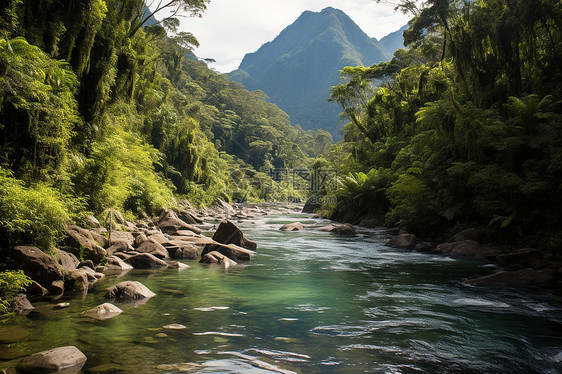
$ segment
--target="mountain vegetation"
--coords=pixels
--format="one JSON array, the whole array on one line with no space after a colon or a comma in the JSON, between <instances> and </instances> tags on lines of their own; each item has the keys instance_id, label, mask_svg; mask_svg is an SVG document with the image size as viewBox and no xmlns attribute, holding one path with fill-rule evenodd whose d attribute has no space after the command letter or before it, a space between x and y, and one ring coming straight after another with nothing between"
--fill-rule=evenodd
<instances>
[{"instance_id":1,"label":"mountain vegetation","mask_svg":"<svg viewBox=\"0 0 562 374\"><path fill-rule=\"evenodd\" d=\"M190 51L199 44L192 34L177 31L178 19L170 16L155 24L154 12L148 11L142 0L97 0L57 2L48 1L8 0L0 5L0 231L2 250L18 243L37 243L44 251L54 248L68 222L87 212L99 215L110 208L120 210L132 219L175 205L178 200L188 199L195 204L209 204L217 195L227 200L254 201L302 198L304 193L272 180L267 174L271 168L306 167L331 141L324 132L305 132L291 125L288 117L261 92L249 92L241 85L209 69L204 61L198 61ZM167 3L169 12L198 15L205 9L207 0L182 0Z\"/></svg>"},{"instance_id":2,"label":"mountain vegetation","mask_svg":"<svg viewBox=\"0 0 562 374\"><path fill-rule=\"evenodd\" d=\"M294 23L286 28L272 41L264 44L258 51L246 55L237 70L230 74L231 79L242 83L250 90L262 90L283 110L290 115L292 122L300 125L307 130L323 129L331 133L334 138L340 139L341 122L338 117L339 110L337 106L326 101L330 93L330 87L340 82L338 71L347 66L368 65L390 59L394 50L389 53L377 40L369 37L342 11L329 7L319 12L305 11Z\"/></svg>"},{"instance_id":3,"label":"mountain vegetation","mask_svg":"<svg viewBox=\"0 0 562 374\"><path fill-rule=\"evenodd\" d=\"M398 226L423 237L443 238L470 227L479 228L491 241L536 246L558 253L562 247L562 67L562 2L546 0L490 0L468 1L433 0L424 2L419 8L409 1L402 1L399 6L415 15L404 34L404 40L409 49L396 51L392 60L367 67L347 67L341 71L347 82L332 88L331 100L340 104L349 123L344 126L344 140L332 149L331 161L346 177L340 179L340 186L327 192L337 197L337 204L325 204L324 211L330 217L353 222L366 215L384 216L387 225Z\"/></svg>"}]
</instances>

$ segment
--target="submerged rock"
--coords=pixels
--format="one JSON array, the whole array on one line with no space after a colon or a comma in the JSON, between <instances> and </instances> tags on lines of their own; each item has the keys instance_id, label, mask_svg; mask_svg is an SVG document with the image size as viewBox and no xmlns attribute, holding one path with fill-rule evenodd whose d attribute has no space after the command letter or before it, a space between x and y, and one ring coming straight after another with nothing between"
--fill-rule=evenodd
<instances>
[{"instance_id":1,"label":"submerged rock","mask_svg":"<svg viewBox=\"0 0 562 374\"><path fill-rule=\"evenodd\" d=\"M285 224L282 226L280 228L281 231L300 231L304 229L303 224L299 222L295 222L293 223Z\"/></svg>"},{"instance_id":2,"label":"submerged rock","mask_svg":"<svg viewBox=\"0 0 562 374\"><path fill-rule=\"evenodd\" d=\"M555 280L555 274L551 271L542 271L529 268L513 271L499 271L489 275L469 280L465 283L476 286L491 287L535 287L547 285Z\"/></svg>"},{"instance_id":3,"label":"submerged rock","mask_svg":"<svg viewBox=\"0 0 562 374\"><path fill-rule=\"evenodd\" d=\"M144 285L137 281L125 281L106 289L105 298L111 299L115 299L119 301L130 301L154 297L156 294L151 291Z\"/></svg>"},{"instance_id":4,"label":"submerged rock","mask_svg":"<svg viewBox=\"0 0 562 374\"><path fill-rule=\"evenodd\" d=\"M355 229L352 225L348 223L343 223L345 224L332 224L328 226L320 228L319 231L329 232L341 235L352 235L356 233Z\"/></svg>"},{"instance_id":5,"label":"submerged rock","mask_svg":"<svg viewBox=\"0 0 562 374\"><path fill-rule=\"evenodd\" d=\"M87 357L77 348L73 346L66 346L64 347L60 347L49 350L36 353L21 360L17 366L17 369L24 372L35 373L49 373L72 369L78 371L80 370L87 360Z\"/></svg>"},{"instance_id":6,"label":"submerged rock","mask_svg":"<svg viewBox=\"0 0 562 374\"><path fill-rule=\"evenodd\" d=\"M109 319L115 317L121 313L122 313L122 310L116 306L110 303L105 303L86 311L82 313L83 316L96 319L101 320Z\"/></svg>"},{"instance_id":7,"label":"submerged rock","mask_svg":"<svg viewBox=\"0 0 562 374\"><path fill-rule=\"evenodd\" d=\"M18 294L14 299L13 301L14 307L16 314L21 315L26 315L30 313L31 311L35 309L28 299L27 298L25 294Z\"/></svg>"}]
</instances>

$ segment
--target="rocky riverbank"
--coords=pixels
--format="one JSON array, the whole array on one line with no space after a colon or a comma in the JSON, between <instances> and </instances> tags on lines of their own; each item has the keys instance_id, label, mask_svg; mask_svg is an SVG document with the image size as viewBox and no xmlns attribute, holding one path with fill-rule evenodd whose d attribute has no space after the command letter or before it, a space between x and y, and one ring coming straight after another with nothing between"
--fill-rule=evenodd
<instances>
[{"instance_id":1,"label":"rocky riverbank","mask_svg":"<svg viewBox=\"0 0 562 374\"><path fill-rule=\"evenodd\" d=\"M95 217L90 216L83 222L67 226L65 239L51 256L32 244L13 247L10 252L11 260L33 281L24 294L19 294L15 300L17 314L25 315L35 310L32 303L47 300L53 302L53 309L67 308L74 298L82 298L94 284L109 274L118 274L135 269L170 269L183 270L190 267L186 262L194 261L226 268L250 261L258 248L256 243L246 238L235 222L270 214L295 213L300 207L270 204L232 206L219 198L211 206L200 209L192 209L188 205L178 210L163 210L158 217L148 217L135 223L125 220L119 212L114 212L115 226L110 229L102 226ZM139 305L156 295L139 282L124 281L106 289L105 298L109 301L82 313L82 317L98 320L113 318L123 312L116 304L122 303ZM17 370L27 372L78 372L87 359L77 348L70 346L36 353L21 360ZM212 237L202 235L203 231L215 231Z\"/></svg>"}]
</instances>

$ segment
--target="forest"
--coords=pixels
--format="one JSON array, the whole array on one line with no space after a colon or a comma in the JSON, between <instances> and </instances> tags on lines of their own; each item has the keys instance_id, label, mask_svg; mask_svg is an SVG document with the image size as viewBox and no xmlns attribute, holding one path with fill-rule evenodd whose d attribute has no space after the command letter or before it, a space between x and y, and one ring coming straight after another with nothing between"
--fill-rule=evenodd
<instances>
[{"instance_id":1,"label":"forest","mask_svg":"<svg viewBox=\"0 0 562 374\"><path fill-rule=\"evenodd\" d=\"M559 254L562 247L562 60L562 2L547 0L489 0L467 1L433 0L419 6L413 1L399 1L398 9L414 15L403 35L408 50L398 50L391 61L368 67L347 67L341 71L347 82L332 88L331 99L342 106L341 116L348 121L344 128L344 141L335 145L325 158L344 175L337 186L324 192L337 197L337 203L323 205L324 214L335 219L357 223L364 216L377 217L389 227L401 227L421 237L447 239L464 229L476 228L483 232L487 241L536 247Z\"/></svg>"},{"instance_id":2,"label":"forest","mask_svg":"<svg viewBox=\"0 0 562 374\"><path fill-rule=\"evenodd\" d=\"M559 254L562 243L562 6L558 0L460 0L400 1L397 9L413 16L404 34L406 49L399 49L390 61L367 67L346 67L341 71L346 83L333 87L328 100L341 104L344 139L335 145L326 130L303 131L261 91L247 91L244 86L216 72L192 54L198 43L196 36L179 30L175 14L202 15L209 0L177 0L166 3L172 15L157 22L142 0L6 0L0 4L0 269L6 269L6 253L13 244L33 243L46 252L53 251L64 235L66 225L89 213L99 217L116 209L133 221L187 201L196 206L210 204L216 196L232 202L305 201L307 193L284 180L272 180L270 169L337 169L341 178L314 194L333 196L317 212L331 219L357 224L363 217L377 217L382 225L401 228L424 238L442 239L468 228L478 228L489 242L526 245ZM26 283L19 272L0 272L0 289L5 299L10 285Z\"/></svg>"}]
</instances>

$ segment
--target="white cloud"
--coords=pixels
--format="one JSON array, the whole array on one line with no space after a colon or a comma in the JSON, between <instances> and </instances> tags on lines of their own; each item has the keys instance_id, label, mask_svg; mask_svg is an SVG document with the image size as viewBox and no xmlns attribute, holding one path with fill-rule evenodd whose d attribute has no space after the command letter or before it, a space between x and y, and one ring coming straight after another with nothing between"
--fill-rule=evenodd
<instances>
[{"instance_id":1,"label":"white cloud","mask_svg":"<svg viewBox=\"0 0 562 374\"><path fill-rule=\"evenodd\" d=\"M210 66L221 72L229 72L237 68L245 54L256 51L261 45L273 39L286 27L295 21L303 11L308 10L319 11L326 7L331 6L342 10L356 22L368 35L379 39L385 35L398 29L407 22L407 17L393 10L393 5L381 3L369 0L253 0L211 0L202 18L181 18L181 30L193 33L199 41L201 46L194 52L201 58L211 58L217 61Z\"/></svg>"}]
</instances>

